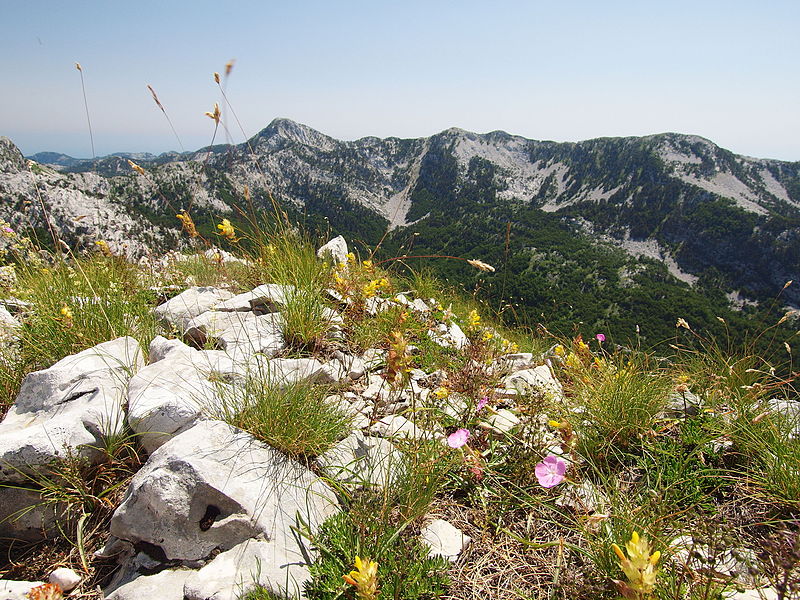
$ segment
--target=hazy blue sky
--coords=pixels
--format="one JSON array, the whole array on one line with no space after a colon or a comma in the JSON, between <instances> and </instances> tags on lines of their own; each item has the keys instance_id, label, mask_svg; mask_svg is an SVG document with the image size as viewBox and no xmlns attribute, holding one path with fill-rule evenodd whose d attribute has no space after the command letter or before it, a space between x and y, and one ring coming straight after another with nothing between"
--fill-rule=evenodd
<instances>
[{"instance_id":1,"label":"hazy blue sky","mask_svg":"<svg viewBox=\"0 0 800 600\"><path fill-rule=\"evenodd\" d=\"M91 151L76 61L82 63L97 154L123 150L161 152L179 146L145 86L154 85L187 150L209 144L214 123L202 114L221 98L211 76L233 57L237 60L228 84L228 96L249 137L278 116L289 117L337 138L352 139L368 135L410 137L427 136L452 126L480 132L500 129L531 138L563 141L675 131L702 135L737 153L800 161L800 0L562 1L502 2L373 1L219 2L162 0L158 2L0 0L0 134L10 137L28 154L47 149L87 157ZM231 122L235 142L243 141L242 132Z\"/></svg>"}]
</instances>

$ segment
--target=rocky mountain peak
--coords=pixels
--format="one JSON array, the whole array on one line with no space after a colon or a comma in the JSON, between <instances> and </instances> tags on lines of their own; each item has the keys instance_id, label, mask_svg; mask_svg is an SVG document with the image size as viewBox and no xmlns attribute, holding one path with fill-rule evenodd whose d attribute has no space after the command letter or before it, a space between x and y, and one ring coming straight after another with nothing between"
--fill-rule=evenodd
<instances>
[{"instance_id":1,"label":"rocky mountain peak","mask_svg":"<svg viewBox=\"0 0 800 600\"><path fill-rule=\"evenodd\" d=\"M325 151L333 150L337 145L337 141L306 125L299 123L287 118L276 118L264 129L254 137L255 144L260 145L264 142L271 142L276 138Z\"/></svg>"},{"instance_id":2,"label":"rocky mountain peak","mask_svg":"<svg viewBox=\"0 0 800 600\"><path fill-rule=\"evenodd\" d=\"M26 168L25 158L17 146L8 138L0 136L0 172L5 173L13 173L18 172Z\"/></svg>"}]
</instances>

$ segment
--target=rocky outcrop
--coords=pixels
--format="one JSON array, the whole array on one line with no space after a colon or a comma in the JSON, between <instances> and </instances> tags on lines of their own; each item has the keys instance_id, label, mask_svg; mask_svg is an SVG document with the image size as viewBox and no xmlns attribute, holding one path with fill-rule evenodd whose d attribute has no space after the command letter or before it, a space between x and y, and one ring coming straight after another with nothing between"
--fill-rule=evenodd
<instances>
[{"instance_id":1,"label":"rocky outcrop","mask_svg":"<svg viewBox=\"0 0 800 600\"><path fill-rule=\"evenodd\" d=\"M0 425L0 481L25 482L36 476L39 468L56 460L71 457L83 457L91 461L101 459L104 441L123 432L124 422L124 400L129 378L143 365L142 351L135 339L127 337L104 343L63 359L48 369L31 373L24 380L16 401Z\"/></svg>"}]
</instances>

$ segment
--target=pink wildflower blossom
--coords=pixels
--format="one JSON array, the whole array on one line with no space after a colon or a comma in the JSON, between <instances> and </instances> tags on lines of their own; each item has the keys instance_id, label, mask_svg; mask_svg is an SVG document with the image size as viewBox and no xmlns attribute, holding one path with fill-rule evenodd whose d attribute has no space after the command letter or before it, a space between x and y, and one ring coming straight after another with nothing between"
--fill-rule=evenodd
<instances>
[{"instance_id":1,"label":"pink wildflower blossom","mask_svg":"<svg viewBox=\"0 0 800 600\"><path fill-rule=\"evenodd\" d=\"M597 340L597 341L601 343L605 342L606 338L604 334L600 333L599 333L595 336Z\"/></svg>"},{"instance_id":2,"label":"pink wildflower blossom","mask_svg":"<svg viewBox=\"0 0 800 600\"><path fill-rule=\"evenodd\" d=\"M447 441L448 446L455 449L459 448L465 445L469 437L470 433L467 429L461 428L448 436Z\"/></svg>"},{"instance_id":3,"label":"pink wildflower blossom","mask_svg":"<svg viewBox=\"0 0 800 600\"><path fill-rule=\"evenodd\" d=\"M549 488L553 487L564 481L567 465L565 460L551 453L541 462L535 465L535 474L539 483L542 487Z\"/></svg>"},{"instance_id":4,"label":"pink wildflower blossom","mask_svg":"<svg viewBox=\"0 0 800 600\"><path fill-rule=\"evenodd\" d=\"M488 402L488 397L484 396L479 401L476 408L476 411L479 412L485 408L487 406Z\"/></svg>"}]
</instances>

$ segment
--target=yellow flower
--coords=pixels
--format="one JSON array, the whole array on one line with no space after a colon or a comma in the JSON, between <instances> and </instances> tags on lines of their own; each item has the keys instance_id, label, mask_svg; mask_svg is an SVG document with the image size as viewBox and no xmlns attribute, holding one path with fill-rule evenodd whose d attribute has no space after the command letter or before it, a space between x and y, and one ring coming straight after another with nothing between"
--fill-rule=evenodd
<instances>
[{"instance_id":1,"label":"yellow flower","mask_svg":"<svg viewBox=\"0 0 800 600\"><path fill-rule=\"evenodd\" d=\"M356 261L356 258L354 253L351 252L346 254L346 258L348 263L352 263Z\"/></svg>"},{"instance_id":2,"label":"yellow flower","mask_svg":"<svg viewBox=\"0 0 800 600\"><path fill-rule=\"evenodd\" d=\"M373 266L373 262L370 260L366 260L362 262L362 266L367 269L371 269Z\"/></svg>"},{"instance_id":3,"label":"yellow flower","mask_svg":"<svg viewBox=\"0 0 800 600\"><path fill-rule=\"evenodd\" d=\"M442 386L433 391L433 395L435 398L440 399L447 397L449 395L449 391L446 387Z\"/></svg>"},{"instance_id":4,"label":"yellow flower","mask_svg":"<svg viewBox=\"0 0 800 600\"><path fill-rule=\"evenodd\" d=\"M493 338L493 334L492 332L487 330L486 332L485 330L482 336L482 337L484 341L488 341L492 339Z\"/></svg>"},{"instance_id":5,"label":"yellow flower","mask_svg":"<svg viewBox=\"0 0 800 600\"><path fill-rule=\"evenodd\" d=\"M480 326L481 320L479 315L476 310L472 309L467 317L467 325L469 329L475 329Z\"/></svg>"},{"instance_id":6,"label":"yellow flower","mask_svg":"<svg viewBox=\"0 0 800 600\"><path fill-rule=\"evenodd\" d=\"M358 600L376 600L378 592L377 578L378 563L367 559L362 560L359 556L355 556L355 569L348 574L343 576L345 582L356 587L356 596Z\"/></svg>"},{"instance_id":7,"label":"yellow flower","mask_svg":"<svg viewBox=\"0 0 800 600\"><path fill-rule=\"evenodd\" d=\"M630 539L625 545L627 558L617 544L612 544L612 548L618 558L620 566L629 581L629 587L639 594L649 594L653 592L658 571L655 566L661 556L659 550L650 555L650 545L647 539L639 536L638 532L634 531Z\"/></svg>"},{"instance_id":8,"label":"yellow flower","mask_svg":"<svg viewBox=\"0 0 800 600\"><path fill-rule=\"evenodd\" d=\"M60 320L63 326L67 328L71 328L74 325L73 314L70 308L65 303L59 311L61 316Z\"/></svg>"},{"instance_id":9,"label":"yellow flower","mask_svg":"<svg viewBox=\"0 0 800 600\"><path fill-rule=\"evenodd\" d=\"M576 353L570 352L566 359L565 363L568 368L575 369L579 369L583 367L583 363Z\"/></svg>"},{"instance_id":10,"label":"yellow flower","mask_svg":"<svg viewBox=\"0 0 800 600\"><path fill-rule=\"evenodd\" d=\"M559 344L553 348L553 351L556 356L563 357L565 354L565 349L563 345Z\"/></svg>"},{"instance_id":11,"label":"yellow flower","mask_svg":"<svg viewBox=\"0 0 800 600\"><path fill-rule=\"evenodd\" d=\"M556 428L560 428L562 424L558 421L554 420L549 420L548 423L549 426Z\"/></svg>"},{"instance_id":12,"label":"yellow flower","mask_svg":"<svg viewBox=\"0 0 800 600\"><path fill-rule=\"evenodd\" d=\"M95 242L101 252L105 256L114 256L107 242L100 240Z\"/></svg>"},{"instance_id":13,"label":"yellow flower","mask_svg":"<svg viewBox=\"0 0 800 600\"><path fill-rule=\"evenodd\" d=\"M199 236L198 232L191 216L185 211L175 216L181 221L183 227L187 233L191 239Z\"/></svg>"},{"instance_id":14,"label":"yellow flower","mask_svg":"<svg viewBox=\"0 0 800 600\"><path fill-rule=\"evenodd\" d=\"M232 242L238 241L238 238L236 238L235 230L228 219L223 219L221 223L216 226L220 231L219 235L220 235Z\"/></svg>"}]
</instances>

